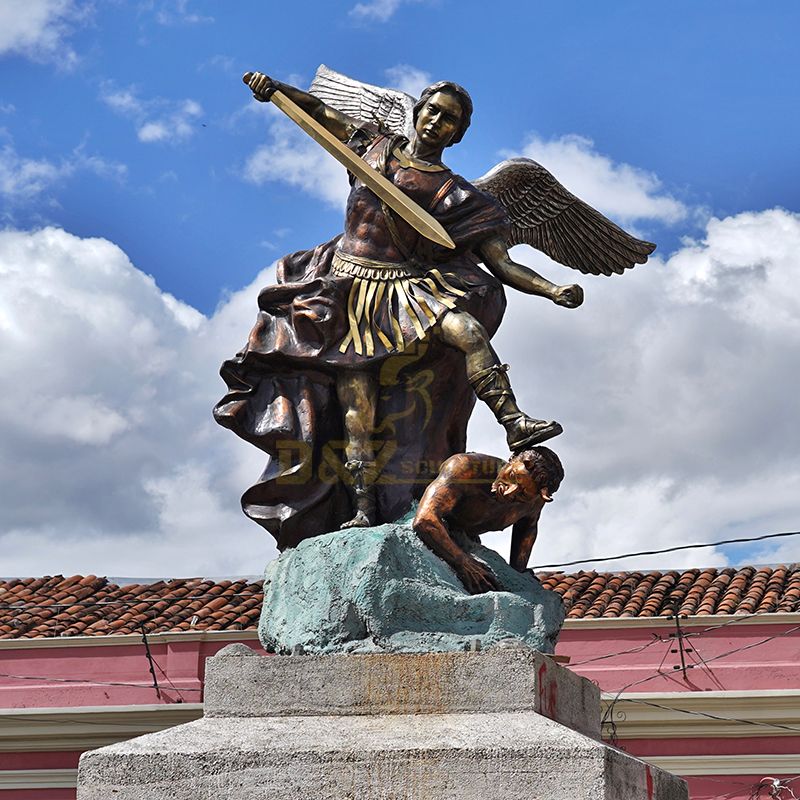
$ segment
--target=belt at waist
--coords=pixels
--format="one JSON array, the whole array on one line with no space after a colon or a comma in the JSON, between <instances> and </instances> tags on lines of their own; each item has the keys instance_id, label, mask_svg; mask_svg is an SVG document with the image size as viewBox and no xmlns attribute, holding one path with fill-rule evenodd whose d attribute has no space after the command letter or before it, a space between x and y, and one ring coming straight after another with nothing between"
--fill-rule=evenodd
<instances>
[{"instance_id":1,"label":"belt at waist","mask_svg":"<svg viewBox=\"0 0 800 800\"><path fill-rule=\"evenodd\" d=\"M337 250L333 254L332 271L335 275L349 276L372 280L387 281L402 278L421 276L424 272L418 265L411 262L386 262L364 257L357 256Z\"/></svg>"}]
</instances>

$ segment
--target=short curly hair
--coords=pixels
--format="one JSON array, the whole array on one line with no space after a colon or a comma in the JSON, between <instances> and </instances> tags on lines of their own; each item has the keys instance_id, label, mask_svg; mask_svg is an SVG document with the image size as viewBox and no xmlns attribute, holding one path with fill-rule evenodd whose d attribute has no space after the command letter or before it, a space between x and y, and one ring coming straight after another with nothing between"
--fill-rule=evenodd
<instances>
[{"instance_id":1,"label":"short curly hair","mask_svg":"<svg viewBox=\"0 0 800 800\"><path fill-rule=\"evenodd\" d=\"M462 114L459 126L448 146L458 143L463 137L470 124L473 111L473 102L468 92L461 85L448 81L439 81L425 88L413 108L413 121L415 126L419 114L422 108L431 97L438 92L443 92L453 95L458 101L462 110Z\"/></svg>"},{"instance_id":2,"label":"short curly hair","mask_svg":"<svg viewBox=\"0 0 800 800\"><path fill-rule=\"evenodd\" d=\"M537 446L513 455L511 461L521 461L540 489L546 489L551 495L557 491L564 476L564 469L557 454L545 446Z\"/></svg>"}]
</instances>

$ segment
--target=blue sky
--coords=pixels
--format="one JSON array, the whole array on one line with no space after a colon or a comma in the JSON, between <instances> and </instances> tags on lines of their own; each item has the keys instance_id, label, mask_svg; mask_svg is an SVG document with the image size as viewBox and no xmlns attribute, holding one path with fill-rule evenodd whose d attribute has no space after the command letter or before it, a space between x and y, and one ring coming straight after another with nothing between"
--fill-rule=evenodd
<instances>
[{"instance_id":1,"label":"blue sky","mask_svg":"<svg viewBox=\"0 0 800 800\"><path fill-rule=\"evenodd\" d=\"M255 292L280 254L313 245L339 232L346 184L341 173L270 108L251 101L240 74L252 68L307 86L320 62L363 81L414 89L446 77L467 86L475 101L474 125L446 161L467 178L479 177L505 155L526 154L550 168L566 185L620 223L659 244L658 259L619 279L581 278L588 302L578 313L556 309L535 298L513 298L497 345L529 411L561 419L567 432L558 445L568 476L532 559L541 562L673 544L800 527L800 437L796 420L800 203L797 4L789 2L485 2L434 0L276 4L182 0L83 2L76 0L5 0L0 11L0 363L12 389L0 409L5 494L0 519L7 573L97 572L113 574L255 573L274 552L266 536L238 513L238 495L259 471L259 457L207 419L219 391L218 362L241 345L253 318ZM628 566L679 566L798 558L798 542L790 539L779 547L697 552ZM500 453L502 443L489 416L477 411L469 446ZM518 256L562 284L580 277L529 251ZM546 343L531 360L531 343ZM19 423L20 401L30 421ZM54 494L43 504L42 485Z\"/></svg>"}]
</instances>

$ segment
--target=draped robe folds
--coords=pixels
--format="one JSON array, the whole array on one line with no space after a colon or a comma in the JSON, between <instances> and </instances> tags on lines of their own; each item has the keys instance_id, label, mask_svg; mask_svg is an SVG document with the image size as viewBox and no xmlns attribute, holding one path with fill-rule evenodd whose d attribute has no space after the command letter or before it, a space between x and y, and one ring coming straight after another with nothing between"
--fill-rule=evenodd
<instances>
[{"instance_id":1,"label":"draped robe folds","mask_svg":"<svg viewBox=\"0 0 800 800\"><path fill-rule=\"evenodd\" d=\"M426 295L429 314L421 313L419 303L394 294L374 315L393 316L403 331L399 349L394 338L375 336L371 354L356 351L351 334L348 310L355 277L338 274L332 264L341 236L312 249L285 256L277 263L277 284L260 292L258 317L245 347L220 369L229 390L213 411L216 421L267 453L268 461L260 479L241 497L244 512L274 535L280 550L297 545L301 540L334 530L353 515L345 468L343 410L336 393L336 375L344 370L367 371L379 382L376 422L373 440L380 474L376 486L379 523L398 519L437 474L441 461L466 448L466 426L476 399L466 377L464 355L429 333L452 305L471 314L494 335L505 309L505 297L500 283L478 265L476 249L486 238L504 234L507 222L504 210L491 198L448 170L429 171L401 165L389 154L394 143L379 135L352 145L373 166L383 166L388 177L441 222L457 246L451 251L429 242L398 217L388 223L376 197L353 178L346 223L348 233L358 229L367 252L371 241L386 241L390 223L422 281L435 269L456 292L455 296ZM371 230L363 237L363 219L358 216L365 203L371 203ZM367 323L380 326L381 319L368 319Z\"/></svg>"}]
</instances>

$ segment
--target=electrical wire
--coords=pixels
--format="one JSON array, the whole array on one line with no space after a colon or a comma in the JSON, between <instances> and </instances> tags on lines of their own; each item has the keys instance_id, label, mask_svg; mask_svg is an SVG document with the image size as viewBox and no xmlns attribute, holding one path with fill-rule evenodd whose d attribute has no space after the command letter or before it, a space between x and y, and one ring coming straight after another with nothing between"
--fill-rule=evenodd
<instances>
[{"instance_id":1,"label":"electrical wire","mask_svg":"<svg viewBox=\"0 0 800 800\"><path fill-rule=\"evenodd\" d=\"M4 673L0 673L0 677L5 678L21 680L77 684L87 684L103 686L137 688L151 691L155 691L152 684L146 684L123 682L106 682L93 679L67 678L60 678L48 676L28 676ZM189 692L202 692L203 688L185 688L178 691Z\"/></svg>"},{"instance_id":2,"label":"electrical wire","mask_svg":"<svg viewBox=\"0 0 800 800\"><path fill-rule=\"evenodd\" d=\"M800 624L781 632L765 638L756 642L752 642L748 644L705 659L705 662L708 663L742 652L767 643L774 640L791 634L800 631Z\"/></svg>"},{"instance_id":3,"label":"electrical wire","mask_svg":"<svg viewBox=\"0 0 800 800\"><path fill-rule=\"evenodd\" d=\"M714 542L675 546L657 550L652 550L621 554L611 556L583 559L566 562L539 565L529 568L533 571L608 561L647 555L655 555L693 549L759 541L783 537L800 535L800 531L795 532L785 532L769 534L753 537L724 540Z\"/></svg>"},{"instance_id":4,"label":"electrical wire","mask_svg":"<svg viewBox=\"0 0 800 800\"><path fill-rule=\"evenodd\" d=\"M673 641L673 639L668 639L651 632L651 639L645 643L628 649L607 653L578 661L569 661L569 667L571 668L624 655L639 653L647 649L657 642ZM722 628L741 623L754 617L763 616L759 614L753 613L740 615L733 619L717 625L709 626L697 631L690 630L682 633L684 639L701 637L705 634ZM657 617L652 619L667 620L675 618L671 617ZM774 636L782 636L795 630L791 629ZM751 643L748 648L756 645L758 643ZM733 651L731 651L723 655L730 655ZM768 637L765 641L769 641L772 637Z\"/></svg>"},{"instance_id":5,"label":"electrical wire","mask_svg":"<svg viewBox=\"0 0 800 800\"><path fill-rule=\"evenodd\" d=\"M666 640L652 633L652 638L644 644L629 649L597 656L576 662L570 661L568 666L571 668L623 655L633 654L641 652L650 647L657 642Z\"/></svg>"}]
</instances>

